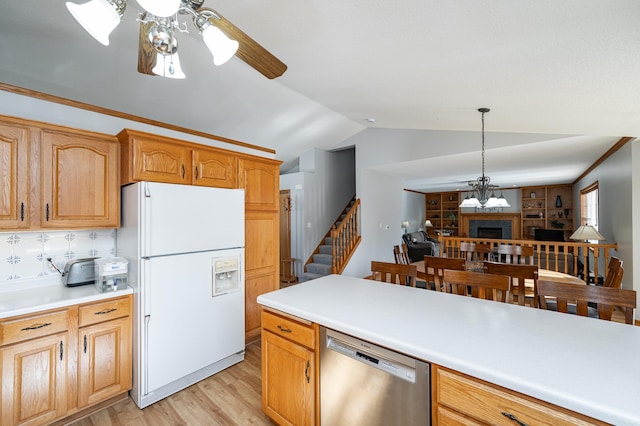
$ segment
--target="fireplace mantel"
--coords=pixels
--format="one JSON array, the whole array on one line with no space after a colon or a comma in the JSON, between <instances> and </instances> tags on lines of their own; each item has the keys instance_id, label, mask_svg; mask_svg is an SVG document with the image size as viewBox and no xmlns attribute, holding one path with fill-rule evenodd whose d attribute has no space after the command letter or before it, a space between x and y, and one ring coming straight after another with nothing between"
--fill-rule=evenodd
<instances>
[{"instance_id":1,"label":"fireplace mantel","mask_svg":"<svg viewBox=\"0 0 640 426\"><path fill-rule=\"evenodd\" d=\"M522 238L521 227L521 213L470 213L468 214L461 214L459 224L460 236L465 237L469 237L469 229L470 221L474 220L477 221L504 221L508 220L511 221L512 234L511 239L518 239Z\"/></svg>"}]
</instances>

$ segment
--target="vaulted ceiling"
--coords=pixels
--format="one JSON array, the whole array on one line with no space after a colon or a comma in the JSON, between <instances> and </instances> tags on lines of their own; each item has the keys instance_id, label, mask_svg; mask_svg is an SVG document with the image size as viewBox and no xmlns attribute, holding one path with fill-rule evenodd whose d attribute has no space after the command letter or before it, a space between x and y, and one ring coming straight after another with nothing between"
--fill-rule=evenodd
<instances>
[{"instance_id":1,"label":"vaulted ceiling","mask_svg":"<svg viewBox=\"0 0 640 426\"><path fill-rule=\"evenodd\" d=\"M68 13L62 0L24 0L0 2L0 82L11 84L274 149L287 166L294 164L299 154L313 147L329 149L342 145L350 137L371 128L480 131L479 107L491 107L486 129L495 132L549 134L549 139L492 148L487 140L487 156L523 159L518 172L525 175L528 166L548 161L550 152L557 158L573 159L570 169L574 179L622 136L640 136L640 24L640 2L633 0L545 0L529 2L502 0L329 0L206 0L204 5L217 10L289 66L283 77L269 80L236 58L217 68L195 30L179 35L179 50L185 81L137 74L138 3L129 0L123 23L112 32L110 47L102 46L87 34ZM478 175L480 134L460 147L415 160L413 164L389 164L385 171L405 174L409 182L416 181L416 188L425 189L424 161L433 166L454 159L458 170L473 168L473 175ZM491 173L509 179L510 172L497 163ZM462 178L442 172L440 180Z\"/></svg>"}]
</instances>

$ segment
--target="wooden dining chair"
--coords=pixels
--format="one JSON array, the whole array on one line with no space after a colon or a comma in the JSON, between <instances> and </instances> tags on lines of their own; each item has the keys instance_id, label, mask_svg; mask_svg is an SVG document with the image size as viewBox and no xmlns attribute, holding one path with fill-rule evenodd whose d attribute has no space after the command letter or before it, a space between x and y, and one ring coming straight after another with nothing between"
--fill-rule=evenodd
<instances>
[{"instance_id":1,"label":"wooden dining chair","mask_svg":"<svg viewBox=\"0 0 640 426\"><path fill-rule=\"evenodd\" d=\"M634 310L636 306L636 291L618 288L589 285L579 285L554 281L538 280L538 287L539 309L549 309L550 305L556 305L554 310L564 313L573 313L579 315L611 321L614 307L617 306L623 308L626 324L633 324ZM590 307L588 303L595 303L597 308Z\"/></svg>"},{"instance_id":2,"label":"wooden dining chair","mask_svg":"<svg viewBox=\"0 0 640 426\"><path fill-rule=\"evenodd\" d=\"M510 277L510 302L522 305L528 300L532 307L536 307L537 303L536 296L537 292L538 270L538 266L532 265L509 264L505 263L484 261L484 269L485 273L489 274L506 275ZM527 288L525 280L529 280L531 287Z\"/></svg>"},{"instance_id":3,"label":"wooden dining chair","mask_svg":"<svg viewBox=\"0 0 640 426\"><path fill-rule=\"evenodd\" d=\"M503 302L507 301L510 282L509 276L503 275L486 274L478 272L450 270L446 269L443 278L445 288L450 289L450 293L462 295L470 295L473 297Z\"/></svg>"},{"instance_id":4,"label":"wooden dining chair","mask_svg":"<svg viewBox=\"0 0 640 426\"><path fill-rule=\"evenodd\" d=\"M445 269L465 271L465 259L459 258L447 258L432 256L424 256L424 264L426 280L426 288L438 291L444 291L442 278Z\"/></svg>"},{"instance_id":5,"label":"wooden dining chair","mask_svg":"<svg viewBox=\"0 0 640 426\"><path fill-rule=\"evenodd\" d=\"M497 247L497 253L499 261L503 263L520 264L525 264L534 265L534 250L533 246L512 245L502 244Z\"/></svg>"},{"instance_id":6,"label":"wooden dining chair","mask_svg":"<svg viewBox=\"0 0 640 426\"><path fill-rule=\"evenodd\" d=\"M394 284L415 286L417 275L417 266L406 264L400 264L385 262L371 261L371 268L372 274L371 279L378 281L390 283Z\"/></svg>"},{"instance_id":7,"label":"wooden dining chair","mask_svg":"<svg viewBox=\"0 0 640 426\"><path fill-rule=\"evenodd\" d=\"M410 258L409 258L407 245L403 243L402 245L395 245L394 248L394 255L395 263L400 264L410 264L411 262Z\"/></svg>"},{"instance_id":8,"label":"wooden dining chair","mask_svg":"<svg viewBox=\"0 0 640 426\"><path fill-rule=\"evenodd\" d=\"M489 260L491 251L491 245L487 243L483 243L461 242L460 245L459 252L461 257L468 261L480 261Z\"/></svg>"},{"instance_id":9,"label":"wooden dining chair","mask_svg":"<svg viewBox=\"0 0 640 426\"><path fill-rule=\"evenodd\" d=\"M621 285L624 273L623 265L623 261L616 257L611 257L607 268L606 279L603 285L606 287L617 288L621 288Z\"/></svg>"}]
</instances>

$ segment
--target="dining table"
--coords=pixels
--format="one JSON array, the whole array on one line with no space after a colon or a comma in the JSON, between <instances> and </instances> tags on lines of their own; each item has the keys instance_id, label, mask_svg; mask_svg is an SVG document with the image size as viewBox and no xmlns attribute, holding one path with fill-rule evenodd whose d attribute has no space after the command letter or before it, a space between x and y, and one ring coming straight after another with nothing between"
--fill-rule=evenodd
<instances>
[{"instance_id":1,"label":"dining table","mask_svg":"<svg viewBox=\"0 0 640 426\"><path fill-rule=\"evenodd\" d=\"M553 281L573 284L582 285L586 285L585 281L578 277L568 274L552 270L538 268L538 280ZM417 266L417 276L418 280L426 281L427 277L424 260L413 262L411 264ZM478 272L483 272L483 262L467 262L467 270L470 270Z\"/></svg>"}]
</instances>

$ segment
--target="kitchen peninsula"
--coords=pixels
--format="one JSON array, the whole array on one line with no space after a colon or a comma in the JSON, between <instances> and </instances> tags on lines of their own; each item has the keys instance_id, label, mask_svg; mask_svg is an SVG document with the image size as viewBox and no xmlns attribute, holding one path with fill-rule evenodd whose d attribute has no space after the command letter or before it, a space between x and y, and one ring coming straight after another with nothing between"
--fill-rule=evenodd
<instances>
[{"instance_id":1,"label":"kitchen peninsula","mask_svg":"<svg viewBox=\"0 0 640 426\"><path fill-rule=\"evenodd\" d=\"M640 389L640 366L636 359L640 349L640 328L628 325L502 303L336 275L332 275L259 296L258 301L268 312L283 313L283 320L300 318L301 324L308 324L310 330L318 330L318 326L326 327L430 363L432 367L432 415L435 425L449 413L460 418L466 416L490 423L507 420L488 420L468 411L464 400L459 407L440 399L443 386L472 386L472 391L491 396L490 405L495 403L497 393L506 397L500 401L510 404L517 400L522 413L534 406L542 408L528 419L539 420L537 412L552 424L601 424L594 420L619 425L640 424ZM496 419L505 415L499 408ZM318 340L318 347L326 343Z\"/></svg>"}]
</instances>

